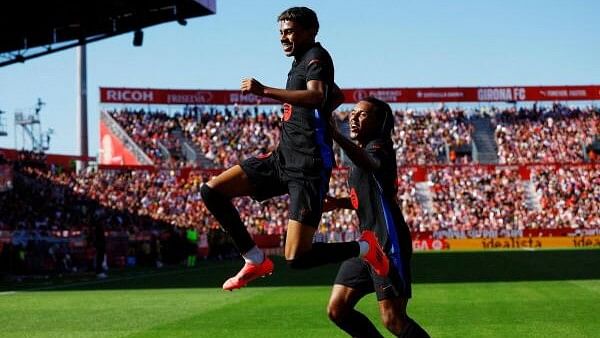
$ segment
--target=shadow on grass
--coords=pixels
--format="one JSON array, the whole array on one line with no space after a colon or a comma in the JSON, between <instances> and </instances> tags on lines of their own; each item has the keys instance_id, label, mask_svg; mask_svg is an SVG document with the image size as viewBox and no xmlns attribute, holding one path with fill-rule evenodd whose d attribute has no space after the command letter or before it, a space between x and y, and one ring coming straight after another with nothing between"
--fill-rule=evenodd
<instances>
[{"instance_id":1,"label":"shadow on grass","mask_svg":"<svg viewBox=\"0 0 600 338\"><path fill-rule=\"evenodd\" d=\"M414 254L413 259L413 283L424 283L483 282L600 279L600 250L545 250L541 251L446 252L440 253ZM220 288L224 280L236 273L242 264L241 260L217 262L200 261L196 268L171 267L160 269L129 269L121 271L111 271L109 279L97 280L92 276L68 277L22 283L13 282L0 284L0 291L16 290L27 291L102 290L135 289L200 288ZM274 257L275 273L267 278L261 278L251 284L252 287L307 286L331 285L337 272L337 265L329 265L308 270L290 270L282 257Z\"/></svg>"}]
</instances>

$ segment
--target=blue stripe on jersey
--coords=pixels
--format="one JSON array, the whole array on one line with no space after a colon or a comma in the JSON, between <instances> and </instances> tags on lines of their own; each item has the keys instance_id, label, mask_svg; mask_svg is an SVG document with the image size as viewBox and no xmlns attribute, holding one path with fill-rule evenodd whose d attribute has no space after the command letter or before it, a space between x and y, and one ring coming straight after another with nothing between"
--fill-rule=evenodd
<instances>
[{"instance_id":1,"label":"blue stripe on jersey","mask_svg":"<svg viewBox=\"0 0 600 338\"><path fill-rule=\"evenodd\" d=\"M324 121L318 109L314 109L315 124L316 142L320 152L321 157L323 161L324 167L327 170L331 170L333 167L333 150L331 146L326 143L325 139L326 125L326 121Z\"/></svg>"},{"instance_id":2,"label":"blue stripe on jersey","mask_svg":"<svg viewBox=\"0 0 600 338\"><path fill-rule=\"evenodd\" d=\"M391 257L392 263L396 268L402 281L405 292L407 287L406 282L406 272L404 262L402 261L402 257L394 220L391 210L387 201L384 197L383 190L374 174L373 177L377 185L380 194L380 198L383 209L384 217L389 238L392 244L391 249Z\"/></svg>"},{"instance_id":3,"label":"blue stripe on jersey","mask_svg":"<svg viewBox=\"0 0 600 338\"><path fill-rule=\"evenodd\" d=\"M321 116L319 109L314 109L315 124L316 144L319 149L320 155L323 162L323 168L321 171L321 178L322 178L320 190L321 200L323 199L328 191L329 187L329 179L333 165L333 151L331 146L326 143L325 138L326 127L325 122Z\"/></svg>"}]
</instances>

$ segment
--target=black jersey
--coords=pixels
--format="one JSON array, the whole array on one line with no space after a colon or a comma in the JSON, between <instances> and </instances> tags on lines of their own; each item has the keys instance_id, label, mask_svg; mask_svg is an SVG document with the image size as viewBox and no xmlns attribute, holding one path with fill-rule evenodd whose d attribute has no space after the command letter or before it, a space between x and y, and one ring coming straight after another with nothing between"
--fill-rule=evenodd
<instances>
[{"instance_id":1,"label":"black jersey","mask_svg":"<svg viewBox=\"0 0 600 338\"><path fill-rule=\"evenodd\" d=\"M349 183L351 203L358 215L361 230L371 230L375 232L384 249L397 269L405 274L409 274L408 267L408 261L412 253L412 242L409 229L404 219L396 198L397 188L397 169L395 153L391 141L375 140L367 145L365 149L378 168L374 171L364 170L352 164L350 170Z\"/></svg>"},{"instance_id":2,"label":"black jersey","mask_svg":"<svg viewBox=\"0 0 600 338\"><path fill-rule=\"evenodd\" d=\"M331 170L334 161L332 147L332 140L328 123L329 116L325 116L327 112L317 109L288 104L284 103L284 110L281 136L278 150L280 154L283 169L286 175L303 178L308 177L320 177L322 170ZM308 80L320 80L325 84L326 96L326 103L333 87L334 81L334 68L332 60L329 54L319 43L315 43L312 47L301 55L296 57L289 72L286 86L286 90L306 90Z\"/></svg>"}]
</instances>

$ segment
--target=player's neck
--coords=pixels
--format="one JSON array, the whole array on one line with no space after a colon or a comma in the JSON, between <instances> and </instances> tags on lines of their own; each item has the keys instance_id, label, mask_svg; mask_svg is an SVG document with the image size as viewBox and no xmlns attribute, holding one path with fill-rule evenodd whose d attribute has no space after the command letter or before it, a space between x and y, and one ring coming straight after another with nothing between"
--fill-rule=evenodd
<instances>
[{"instance_id":1,"label":"player's neck","mask_svg":"<svg viewBox=\"0 0 600 338\"><path fill-rule=\"evenodd\" d=\"M301 47L298 52L295 56L295 60L300 60L308 50L309 50L318 43L314 41L313 41Z\"/></svg>"}]
</instances>

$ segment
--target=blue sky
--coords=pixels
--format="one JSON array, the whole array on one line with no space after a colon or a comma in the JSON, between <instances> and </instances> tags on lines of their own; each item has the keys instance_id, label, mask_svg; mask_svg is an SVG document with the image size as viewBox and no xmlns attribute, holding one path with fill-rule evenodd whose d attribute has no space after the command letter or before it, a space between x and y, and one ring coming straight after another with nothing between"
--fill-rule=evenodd
<instances>
[{"instance_id":1,"label":"blue sky","mask_svg":"<svg viewBox=\"0 0 600 338\"><path fill-rule=\"evenodd\" d=\"M303 2L267 0L251 1L217 0L217 15L189 20L187 27L172 23L145 29L143 47L132 47L132 33L88 45L88 68L89 154L96 157L98 150L99 86L109 86L196 89L237 89L242 77L253 76L268 85L283 87L291 60L283 55L278 40L276 17L283 9L299 5L311 7L317 12L321 25L318 39L332 54L336 68L336 82L342 87L408 87L433 86L524 85L559 85L600 84L600 0L512 0L496 1L454 0L386 0L370 1L348 0L308 1ZM41 114L44 129L51 128L55 131L49 153L77 154L76 116L77 106L76 51L72 49L22 63L0 68L0 110L6 111L8 137L0 137L0 147L13 148L15 144L13 118L15 110L30 110L39 97L47 103Z\"/></svg>"}]
</instances>

